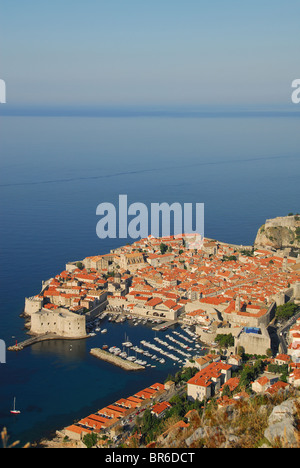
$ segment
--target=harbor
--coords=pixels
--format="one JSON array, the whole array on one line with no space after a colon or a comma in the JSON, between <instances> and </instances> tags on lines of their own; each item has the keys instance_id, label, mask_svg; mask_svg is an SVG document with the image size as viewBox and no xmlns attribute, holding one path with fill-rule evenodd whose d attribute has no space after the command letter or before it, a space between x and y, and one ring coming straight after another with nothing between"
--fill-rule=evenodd
<instances>
[{"instance_id":1,"label":"harbor","mask_svg":"<svg viewBox=\"0 0 300 468\"><path fill-rule=\"evenodd\" d=\"M142 354L146 357L164 364L166 357L174 361L182 364L184 360L180 358L191 358L193 354L190 354L191 348L175 340L173 336L170 339L171 343L162 340L160 343L168 348L168 350L177 352L180 356L168 352L152 343L139 341L147 350L141 348L141 346L128 346L128 343L122 343L122 350L114 344L108 351L116 356L120 353L120 358L137 363L137 365L155 368L157 366L152 362L148 362L144 359L138 359L137 354ZM151 327L154 332L164 332L179 325L178 320L169 321L153 318L146 318L118 312L105 310L92 320L86 323L86 336L83 338L92 338L98 334L105 335L108 331L107 327L100 326L103 322L107 322L107 326L110 324L116 324L119 326L126 322L134 327L141 326ZM66 337L57 335L56 333L47 333L33 336L8 347L8 351L20 351L27 347L46 341L53 340L61 340L72 341L73 339ZM182 339L191 343L197 339L196 335L187 328L186 329L192 336L192 340L183 336ZM160 354L160 357L150 353L149 348ZM197 345L193 352L199 351L200 345ZM130 349L136 354L130 356ZM186 348L189 352L185 352L181 348ZM154 339L159 342L159 338ZM179 345L174 348L174 344ZM127 352L123 349L127 347Z\"/></svg>"},{"instance_id":2,"label":"harbor","mask_svg":"<svg viewBox=\"0 0 300 468\"><path fill-rule=\"evenodd\" d=\"M117 315L105 312L102 317L104 326L99 318L90 324L89 335L93 337L109 332L109 339L110 345L103 343L98 349L102 350L101 357L106 357L108 362L119 365L125 369L128 369L127 363L133 363L144 368L168 367L171 365L181 367L185 365L186 361L203 354L204 349L198 341L198 337L194 332L191 327L180 327L177 321L161 322L163 321L152 319L143 319L131 316L122 316L122 321L117 313ZM129 338L128 329L138 326L142 326L150 332L150 338L146 339L140 335L138 340ZM111 331L111 326L115 327L118 326L119 332L123 322L126 322L125 330L127 330L123 340L117 339L114 332L115 339L112 344ZM100 325L110 328L100 328ZM132 335L137 336L133 332Z\"/></svg>"},{"instance_id":3,"label":"harbor","mask_svg":"<svg viewBox=\"0 0 300 468\"><path fill-rule=\"evenodd\" d=\"M58 415L53 425L47 424L48 429L67 426L71 420L77 420L92 412L97 408L101 408L126 395L132 395L140 388L144 388L155 382L164 382L168 375L175 374L184 363L185 357L158 342L155 338L159 338L178 350L187 351L166 337L167 334L188 345L192 345L172 332L176 331L190 339L190 335L177 323L167 330L156 331L152 328L157 325L159 318L147 320L127 315L123 321L116 320L120 314L103 313L88 324L88 339L59 339L48 336L28 344L21 352L15 353L11 352L9 356L10 362L15 362L19 370L13 377L16 387L20 379L28 381L28 374L23 362L35 362L35 367L38 371L30 376L31 387L29 394L15 390L2 404L3 414L7 408L7 417L3 417L3 422L14 438L25 444L29 440L37 440L40 436L40 431L36 431L32 424L33 419L42 423L53 414ZM63 382L66 390L65 396L58 400L49 390L52 384L49 377L50 369ZM91 349L100 349L111 355L114 362L97 358L90 353ZM11 416L12 398L16 395L17 409L22 412L16 416ZM133 363L144 368L136 371L122 368L125 363L129 364ZM150 347L154 346L179 358L182 362L177 361ZM43 398L45 394L50 394L46 406ZM3 366L3 372L9 373L10 366ZM122 366L116 365L116 357L120 358ZM123 352L127 354L128 360L120 356ZM200 350L194 345L198 342L193 340L195 352ZM18 345L26 338L19 338ZM13 423L18 417L18 425ZM110 348L116 353L110 352ZM146 344L140 343L145 340Z\"/></svg>"}]
</instances>

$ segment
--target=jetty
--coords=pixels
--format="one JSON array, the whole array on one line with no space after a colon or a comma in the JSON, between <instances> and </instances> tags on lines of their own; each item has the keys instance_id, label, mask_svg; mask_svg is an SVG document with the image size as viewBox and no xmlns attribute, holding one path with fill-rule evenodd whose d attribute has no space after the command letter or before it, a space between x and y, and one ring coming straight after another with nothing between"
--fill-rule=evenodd
<instances>
[{"instance_id":1,"label":"jetty","mask_svg":"<svg viewBox=\"0 0 300 468\"><path fill-rule=\"evenodd\" d=\"M151 328L155 331L165 330L170 327L178 323L178 320L171 320L173 321L164 322L153 327Z\"/></svg>"},{"instance_id":2,"label":"jetty","mask_svg":"<svg viewBox=\"0 0 300 468\"><path fill-rule=\"evenodd\" d=\"M123 369L129 371L136 371L143 370L146 368L143 366L135 363L124 359L118 356L112 354L106 351L99 348L93 348L90 350L90 354L100 359L105 361L122 368Z\"/></svg>"},{"instance_id":3,"label":"jetty","mask_svg":"<svg viewBox=\"0 0 300 468\"><path fill-rule=\"evenodd\" d=\"M32 345L43 341L54 340L74 340L74 338L69 338L62 336L60 336L54 333L46 333L40 335L29 338L23 341L11 346L6 349L9 351L20 351L27 347ZM76 338L79 339L88 338L86 337L88 336L81 338Z\"/></svg>"}]
</instances>

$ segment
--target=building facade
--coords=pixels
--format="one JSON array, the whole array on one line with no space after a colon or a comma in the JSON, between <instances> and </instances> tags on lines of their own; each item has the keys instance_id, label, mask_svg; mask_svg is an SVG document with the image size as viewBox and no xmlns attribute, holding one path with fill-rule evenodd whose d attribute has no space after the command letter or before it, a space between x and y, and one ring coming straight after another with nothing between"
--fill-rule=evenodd
<instances>
[{"instance_id":1,"label":"building facade","mask_svg":"<svg viewBox=\"0 0 300 468\"><path fill-rule=\"evenodd\" d=\"M32 334L38 334L53 333L58 335L58 336L70 338L86 338L86 320L85 316L78 315L65 309L57 308L59 309L51 310L43 309L31 315L31 328L30 330Z\"/></svg>"}]
</instances>

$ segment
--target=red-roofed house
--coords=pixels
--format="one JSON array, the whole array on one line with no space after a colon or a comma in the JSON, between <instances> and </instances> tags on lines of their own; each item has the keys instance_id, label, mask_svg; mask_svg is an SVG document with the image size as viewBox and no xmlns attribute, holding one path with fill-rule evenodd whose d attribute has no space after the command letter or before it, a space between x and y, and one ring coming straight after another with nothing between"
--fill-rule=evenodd
<instances>
[{"instance_id":1,"label":"red-roofed house","mask_svg":"<svg viewBox=\"0 0 300 468\"><path fill-rule=\"evenodd\" d=\"M93 431L87 428L86 428L73 424L74 425L69 426L64 429L64 432L66 436L73 440L81 440L84 436L84 435L92 433Z\"/></svg>"},{"instance_id":2,"label":"red-roofed house","mask_svg":"<svg viewBox=\"0 0 300 468\"><path fill-rule=\"evenodd\" d=\"M225 364L221 362L213 362L207 366L199 372L187 382L187 395L188 399L193 401L198 400L202 401L205 398L209 398L219 391L221 386L228 381L231 377L231 372L232 366Z\"/></svg>"},{"instance_id":3,"label":"red-roofed house","mask_svg":"<svg viewBox=\"0 0 300 468\"><path fill-rule=\"evenodd\" d=\"M158 305L163 303L162 299L158 298L159 297L155 297L148 300L148 302L146 304L147 307L153 308Z\"/></svg>"},{"instance_id":4,"label":"red-roofed house","mask_svg":"<svg viewBox=\"0 0 300 468\"><path fill-rule=\"evenodd\" d=\"M300 370L299 368L295 368L289 375L288 382L295 387L298 388L300 387Z\"/></svg>"},{"instance_id":5,"label":"red-roofed house","mask_svg":"<svg viewBox=\"0 0 300 468\"><path fill-rule=\"evenodd\" d=\"M169 402L163 401L165 402L158 403L154 405L151 411L152 414L159 418L163 417L166 411L172 407L172 406Z\"/></svg>"},{"instance_id":6,"label":"red-roofed house","mask_svg":"<svg viewBox=\"0 0 300 468\"><path fill-rule=\"evenodd\" d=\"M263 376L254 381L253 383L252 381L252 390L257 393L261 393L266 391L270 386L278 380L278 378L272 379L267 378L269 377Z\"/></svg>"},{"instance_id":7,"label":"red-roofed house","mask_svg":"<svg viewBox=\"0 0 300 468\"><path fill-rule=\"evenodd\" d=\"M285 354L279 354L274 358L274 362L279 365L283 365L288 364L291 362L291 357L289 355Z\"/></svg>"},{"instance_id":8,"label":"red-roofed house","mask_svg":"<svg viewBox=\"0 0 300 468\"><path fill-rule=\"evenodd\" d=\"M275 394L280 391L288 390L289 386L289 384L282 381L277 381L267 389L266 393L268 393L272 395Z\"/></svg>"}]
</instances>

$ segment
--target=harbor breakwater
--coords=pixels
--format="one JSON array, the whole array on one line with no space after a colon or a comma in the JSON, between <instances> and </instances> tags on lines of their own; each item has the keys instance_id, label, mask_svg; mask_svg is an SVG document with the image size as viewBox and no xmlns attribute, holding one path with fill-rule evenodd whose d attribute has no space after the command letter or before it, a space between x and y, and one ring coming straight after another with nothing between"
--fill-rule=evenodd
<instances>
[{"instance_id":1,"label":"harbor breakwater","mask_svg":"<svg viewBox=\"0 0 300 468\"><path fill-rule=\"evenodd\" d=\"M136 371L143 370L146 368L143 366L123 359L118 356L112 354L99 348L93 348L90 350L90 354L100 359L105 361L122 368L123 369L127 371Z\"/></svg>"}]
</instances>

